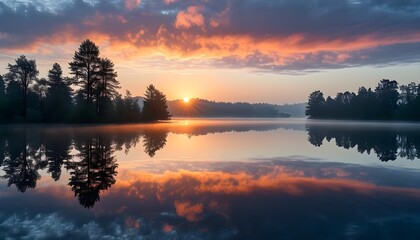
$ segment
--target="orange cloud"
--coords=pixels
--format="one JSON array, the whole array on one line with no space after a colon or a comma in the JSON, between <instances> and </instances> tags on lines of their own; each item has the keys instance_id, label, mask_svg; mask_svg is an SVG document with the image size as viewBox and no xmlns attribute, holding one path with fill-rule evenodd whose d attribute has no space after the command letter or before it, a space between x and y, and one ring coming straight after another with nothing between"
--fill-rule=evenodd
<instances>
[{"instance_id":1,"label":"orange cloud","mask_svg":"<svg viewBox=\"0 0 420 240\"><path fill-rule=\"evenodd\" d=\"M191 5L188 1L164 0L146 4L140 9L141 0L124 0L111 4L99 3L91 5L81 0L60 9L60 14L44 11L38 12L29 7L24 16L22 11L16 12L11 8L3 7L4 16L11 22L19 25L0 32L0 48L8 53L14 52L20 54L28 49L40 54L63 54L60 50L50 53L51 49L62 49L62 44L76 44L88 37L98 35L107 42L100 47L102 52L108 52L107 56L115 61L130 60L136 58L163 56L165 60L197 62L201 60L208 65L219 67L245 67L271 69L304 69L323 67L333 67L392 62L407 58L412 62L415 56L408 54L419 47L410 44L420 44L420 34L418 30L415 16L409 12L398 14L392 14L384 8L376 6L374 2L365 2L355 5L338 2L331 3L326 9L313 9L302 7L297 14L285 14L296 10L292 0L276 2L266 1L201 1L199 5ZM366 13L358 11L364 21L348 21L354 14L355 8L367 9ZM371 8L384 14L368 14ZM25 28L18 24L26 19L33 19L25 23ZM343 9L342 15L337 16L335 9ZM400 52L404 43L405 53ZM76 10L84 15L75 14Z\"/></svg>"},{"instance_id":2,"label":"orange cloud","mask_svg":"<svg viewBox=\"0 0 420 240\"><path fill-rule=\"evenodd\" d=\"M189 28L193 26L203 26L204 24L204 17L200 12L203 8L199 6L189 6L185 11L181 11L177 14L175 23L175 27L178 28Z\"/></svg>"}]
</instances>

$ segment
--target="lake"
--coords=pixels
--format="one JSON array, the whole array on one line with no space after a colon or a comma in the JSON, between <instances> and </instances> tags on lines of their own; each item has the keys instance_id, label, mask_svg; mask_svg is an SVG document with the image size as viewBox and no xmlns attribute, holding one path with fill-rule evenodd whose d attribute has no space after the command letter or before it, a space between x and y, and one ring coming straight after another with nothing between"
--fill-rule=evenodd
<instances>
[{"instance_id":1,"label":"lake","mask_svg":"<svg viewBox=\"0 0 420 240\"><path fill-rule=\"evenodd\" d=\"M0 238L43 239L302 239L418 239L420 232L420 124L410 123L351 122L317 121L298 119L176 119L169 122L155 124L79 126L6 125L0 127L0 205Z\"/></svg>"}]
</instances>

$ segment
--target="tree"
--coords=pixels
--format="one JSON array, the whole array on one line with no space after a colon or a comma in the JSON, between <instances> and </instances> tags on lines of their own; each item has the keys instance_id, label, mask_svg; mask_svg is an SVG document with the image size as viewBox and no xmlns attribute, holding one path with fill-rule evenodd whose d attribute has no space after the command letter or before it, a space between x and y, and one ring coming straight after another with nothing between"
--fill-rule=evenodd
<instances>
[{"instance_id":1,"label":"tree","mask_svg":"<svg viewBox=\"0 0 420 240\"><path fill-rule=\"evenodd\" d=\"M27 110L27 97L29 86L33 80L35 80L38 73L36 62L35 60L29 60L23 55L16 59L14 64L8 64L8 68L11 75L20 85L22 89L22 103L23 101L22 110L22 115L26 120Z\"/></svg>"},{"instance_id":2,"label":"tree","mask_svg":"<svg viewBox=\"0 0 420 240\"><path fill-rule=\"evenodd\" d=\"M7 106L7 99L6 95L5 82L2 76L0 74L0 122L4 122L6 120ZM1 155L0 157L1 159Z\"/></svg>"},{"instance_id":3,"label":"tree","mask_svg":"<svg viewBox=\"0 0 420 240\"><path fill-rule=\"evenodd\" d=\"M40 112L41 110L42 121L45 121L46 119L47 111L48 111L45 105L48 89L48 83L46 79L44 78L40 78L42 79L37 80L35 86L34 84L33 90L36 94L38 98L37 101L39 104Z\"/></svg>"},{"instance_id":4,"label":"tree","mask_svg":"<svg viewBox=\"0 0 420 240\"><path fill-rule=\"evenodd\" d=\"M400 97L400 103L403 104L408 104L414 100L418 95L418 86L413 82L409 83L411 84L400 86L400 92L401 90Z\"/></svg>"},{"instance_id":5,"label":"tree","mask_svg":"<svg viewBox=\"0 0 420 240\"><path fill-rule=\"evenodd\" d=\"M308 118L318 118L323 116L324 112L325 100L322 92L318 90L313 92L309 95L308 103L306 111L306 115L310 117Z\"/></svg>"},{"instance_id":6,"label":"tree","mask_svg":"<svg viewBox=\"0 0 420 240\"><path fill-rule=\"evenodd\" d=\"M75 77L76 82L81 88L80 90L83 94L89 105L93 102L94 87L98 78L94 75L97 73L99 65L99 47L94 43L88 39L80 44L78 51L75 52L73 59L73 61L69 63L71 72Z\"/></svg>"},{"instance_id":7,"label":"tree","mask_svg":"<svg viewBox=\"0 0 420 240\"><path fill-rule=\"evenodd\" d=\"M147 88L146 92L144 96L143 104L143 108L142 115L144 120L149 121L166 120L170 119L170 115L168 111L168 107L166 97L162 92L156 89L154 85L150 84Z\"/></svg>"},{"instance_id":8,"label":"tree","mask_svg":"<svg viewBox=\"0 0 420 240\"><path fill-rule=\"evenodd\" d=\"M56 62L48 73L48 79L47 83L49 87L46 96L46 104L49 111L47 121L52 122L62 122L66 120L66 116L71 109L72 105L72 90L69 86L72 84L72 80L68 78L63 78L62 74L62 70L61 66Z\"/></svg>"},{"instance_id":9,"label":"tree","mask_svg":"<svg viewBox=\"0 0 420 240\"><path fill-rule=\"evenodd\" d=\"M112 61L106 58L100 58L99 61L99 66L97 74L98 79L96 89L96 112L98 116L102 115L106 107L106 103L109 102L118 95L117 89L120 88L119 83L116 79L117 75L114 69L114 65Z\"/></svg>"},{"instance_id":10,"label":"tree","mask_svg":"<svg viewBox=\"0 0 420 240\"><path fill-rule=\"evenodd\" d=\"M394 80L391 81L387 79L382 79L378 84L378 85L375 90L377 96L379 107L379 118L388 119L390 119L393 115L398 106L399 94L397 88L398 90L398 83Z\"/></svg>"},{"instance_id":11,"label":"tree","mask_svg":"<svg viewBox=\"0 0 420 240\"><path fill-rule=\"evenodd\" d=\"M22 98L23 90L21 86L17 81L13 80L13 75L9 73L5 75L5 78L7 82L6 91L6 100L7 98L6 109L7 114L5 117L8 121L12 121L14 116L23 114L22 113L22 109L18 106L23 106L23 100Z\"/></svg>"},{"instance_id":12,"label":"tree","mask_svg":"<svg viewBox=\"0 0 420 240\"><path fill-rule=\"evenodd\" d=\"M358 91L358 94L352 99L351 104L354 111L353 113L355 119L362 119L366 120L375 119L377 115L377 108L378 102L376 96L376 94L370 89L372 88L367 89L364 87L360 87Z\"/></svg>"}]
</instances>

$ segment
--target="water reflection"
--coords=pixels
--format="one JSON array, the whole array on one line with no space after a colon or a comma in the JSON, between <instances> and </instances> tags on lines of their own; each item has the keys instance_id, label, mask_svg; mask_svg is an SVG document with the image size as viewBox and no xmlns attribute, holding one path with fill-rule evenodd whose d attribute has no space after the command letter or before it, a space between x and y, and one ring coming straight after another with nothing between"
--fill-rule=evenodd
<instances>
[{"instance_id":1,"label":"water reflection","mask_svg":"<svg viewBox=\"0 0 420 240\"><path fill-rule=\"evenodd\" d=\"M396 160L398 157L412 160L420 158L420 129L414 125L390 125L380 124L376 125L368 124L356 125L350 124L342 125L340 124L322 123L320 124L307 124L306 129L308 133L308 141L315 146L321 146L325 140L329 142L335 140L336 146L347 149L355 149L359 152L368 154L375 153L379 160L386 162Z\"/></svg>"},{"instance_id":2,"label":"water reflection","mask_svg":"<svg viewBox=\"0 0 420 240\"><path fill-rule=\"evenodd\" d=\"M163 148L166 144L166 140L168 135L168 131L156 130L152 129L148 129L143 132L142 138L143 136L143 140L142 140L145 153L147 153L150 157L154 157L156 152L157 151Z\"/></svg>"},{"instance_id":3,"label":"water reflection","mask_svg":"<svg viewBox=\"0 0 420 240\"><path fill-rule=\"evenodd\" d=\"M2 177L8 180L8 186L15 185L20 192L25 192L27 188L35 188L37 180L41 178L38 170L45 166L45 160L41 156L41 149L38 141L27 141L27 131L20 131L8 138L5 146L3 155L5 156L3 163L5 175Z\"/></svg>"},{"instance_id":4,"label":"water reflection","mask_svg":"<svg viewBox=\"0 0 420 240\"><path fill-rule=\"evenodd\" d=\"M52 129L30 128L13 128L1 131L2 146L0 154L4 173L1 178L8 180L8 186L15 185L19 192L24 192L29 188L35 188L40 177L39 171L46 170L54 181L59 181L63 166L69 173L70 177L68 183L81 205L87 208L93 207L95 203L100 200L100 192L108 189L116 182L115 178L118 166L115 151L123 148L127 151L144 137L143 141L145 150L151 156L166 143L166 133L156 135L148 132L138 132L120 135L116 134L102 133L101 129L76 129L70 128L59 131Z\"/></svg>"},{"instance_id":5,"label":"water reflection","mask_svg":"<svg viewBox=\"0 0 420 240\"><path fill-rule=\"evenodd\" d=\"M264 131L275 129L281 127L276 124L258 124L246 122L229 125L200 123L188 126L181 124L135 125L118 126L76 127L69 126L44 128L40 126L13 126L0 129L0 162L4 173L1 178L8 180L8 186L15 185L19 192L24 192L29 188L35 188L39 179L41 178L40 171L46 170L54 181L60 180L62 169L66 169L70 175L68 183L81 205L87 208L93 207L96 202L100 200L100 193L108 189L114 184L118 166L115 151L124 150L126 154L141 141L145 153L152 159L158 151L166 146L168 133L185 134L192 136L234 131L241 132L253 130Z\"/></svg>"},{"instance_id":6,"label":"water reflection","mask_svg":"<svg viewBox=\"0 0 420 240\"><path fill-rule=\"evenodd\" d=\"M370 124L347 124L240 121L230 122L202 122L198 121L148 125L100 126L25 127L15 126L0 129L0 151L1 173L4 184L0 184L0 205L5 206L0 212L0 238L21 239L49 238L86 239L114 238L119 239L183 239L187 238L202 239L367 239L375 238L394 239L409 239L420 234L420 179L419 170L394 167L387 168L394 163L381 163L375 158L376 165L334 161L342 156L335 145L325 146L325 140L334 141L338 147L376 154L382 161L402 158L419 159L419 126L394 126ZM209 159L177 158L182 153L172 150L184 144L207 154L218 151L226 155L241 152L251 155L255 149L244 149L250 146L269 146L261 149L276 149L275 154L290 148L292 152L277 157L253 155L244 160ZM314 154L323 151L332 156L326 162ZM161 156L168 148L174 159ZM223 142L217 148L211 141ZM189 144L198 140L202 145ZM128 159L133 152L136 158ZM417 162L406 161L413 165Z\"/></svg>"},{"instance_id":7,"label":"water reflection","mask_svg":"<svg viewBox=\"0 0 420 240\"><path fill-rule=\"evenodd\" d=\"M76 197L78 198L81 205L87 208L93 207L96 202L100 200L100 192L109 188L115 183L116 170L118 165L114 155L114 148L112 145L112 140L98 134L91 137L84 137L75 141L75 149L79 151L78 160L72 160L67 163L66 168L70 170L70 179L68 185L70 185Z\"/></svg>"}]
</instances>

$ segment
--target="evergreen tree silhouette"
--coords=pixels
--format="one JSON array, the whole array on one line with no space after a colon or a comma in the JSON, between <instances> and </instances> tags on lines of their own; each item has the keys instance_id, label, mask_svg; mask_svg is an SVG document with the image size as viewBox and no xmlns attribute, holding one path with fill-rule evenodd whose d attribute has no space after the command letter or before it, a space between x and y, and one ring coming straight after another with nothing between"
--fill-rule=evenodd
<instances>
[{"instance_id":1,"label":"evergreen tree silhouette","mask_svg":"<svg viewBox=\"0 0 420 240\"><path fill-rule=\"evenodd\" d=\"M114 69L114 63L110 60L106 58L100 58L99 61L97 77L98 78L96 86L96 112L98 116L104 115L105 109L111 105L111 100L115 98L118 94L117 89L120 89L119 83L116 78L117 74Z\"/></svg>"},{"instance_id":2,"label":"evergreen tree silhouette","mask_svg":"<svg viewBox=\"0 0 420 240\"><path fill-rule=\"evenodd\" d=\"M147 88L146 92L144 96L142 116L144 120L149 121L166 120L170 119L170 115L168 111L168 107L166 97L162 92L155 88L155 86L151 84Z\"/></svg>"},{"instance_id":3,"label":"evergreen tree silhouette","mask_svg":"<svg viewBox=\"0 0 420 240\"><path fill-rule=\"evenodd\" d=\"M99 47L89 39L87 39L81 43L78 50L74 53L73 61L69 63L71 72L74 76L77 85L81 87L80 91L86 100L87 104L92 104L94 95L94 88L96 83L98 79L96 75L99 69Z\"/></svg>"},{"instance_id":4,"label":"evergreen tree silhouette","mask_svg":"<svg viewBox=\"0 0 420 240\"><path fill-rule=\"evenodd\" d=\"M31 82L35 80L38 73L36 62L35 60L29 60L23 55L16 59L14 64L8 64L8 68L10 75L14 81L18 82L22 90L22 95L21 99L23 104L21 106L22 111L22 115L26 121L27 111L27 96Z\"/></svg>"}]
</instances>

